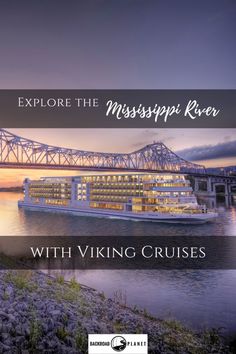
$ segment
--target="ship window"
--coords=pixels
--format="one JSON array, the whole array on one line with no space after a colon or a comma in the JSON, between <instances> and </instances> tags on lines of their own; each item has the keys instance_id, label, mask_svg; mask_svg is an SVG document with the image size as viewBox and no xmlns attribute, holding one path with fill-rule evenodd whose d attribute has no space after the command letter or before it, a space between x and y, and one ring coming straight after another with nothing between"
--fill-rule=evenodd
<instances>
[{"instance_id":1,"label":"ship window","mask_svg":"<svg viewBox=\"0 0 236 354\"><path fill-rule=\"evenodd\" d=\"M123 210L124 206L122 204L114 203L100 203L92 202L91 204L90 202L90 207L92 208L109 209L119 210Z\"/></svg>"}]
</instances>

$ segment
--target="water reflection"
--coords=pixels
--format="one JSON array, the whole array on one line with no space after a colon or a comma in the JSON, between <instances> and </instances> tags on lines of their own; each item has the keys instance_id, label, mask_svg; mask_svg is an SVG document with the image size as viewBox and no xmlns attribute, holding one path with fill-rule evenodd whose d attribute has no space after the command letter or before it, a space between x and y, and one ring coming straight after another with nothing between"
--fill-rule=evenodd
<instances>
[{"instance_id":1,"label":"water reflection","mask_svg":"<svg viewBox=\"0 0 236 354\"><path fill-rule=\"evenodd\" d=\"M199 204L204 204L210 209L229 208L235 205L236 203L236 196L229 195L231 196L220 196L210 197L198 196L197 199Z\"/></svg>"},{"instance_id":2,"label":"water reflection","mask_svg":"<svg viewBox=\"0 0 236 354\"><path fill-rule=\"evenodd\" d=\"M94 270L80 271L61 271L66 279L76 278L80 283L85 284L104 292L108 297L113 297L116 292L121 290L127 299L128 305L147 309L148 311L161 318L177 318L187 325L197 329L203 329L211 327L223 327L227 333L233 333L236 329L236 287L234 286L236 281L236 271L226 270L228 271L201 271L197 270L171 271L164 270L160 271L128 270L121 271L117 270ZM55 275L55 270L51 273Z\"/></svg>"}]
</instances>

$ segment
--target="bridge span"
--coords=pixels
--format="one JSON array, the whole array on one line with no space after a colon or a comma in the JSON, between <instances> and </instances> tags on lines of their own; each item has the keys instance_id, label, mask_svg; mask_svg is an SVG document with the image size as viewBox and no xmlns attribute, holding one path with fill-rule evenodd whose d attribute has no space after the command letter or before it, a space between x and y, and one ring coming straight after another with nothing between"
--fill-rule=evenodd
<instances>
[{"instance_id":1,"label":"bridge span","mask_svg":"<svg viewBox=\"0 0 236 354\"><path fill-rule=\"evenodd\" d=\"M86 151L48 145L24 138L16 135L4 129L0 129L0 167L5 168L53 169L76 170L112 171L117 170L121 171L162 172L201 174L206 174L205 167L185 160L166 147L163 143L159 142L148 145L136 151L129 153L109 153Z\"/></svg>"},{"instance_id":2,"label":"bridge span","mask_svg":"<svg viewBox=\"0 0 236 354\"><path fill-rule=\"evenodd\" d=\"M113 153L95 152L54 146L41 143L15 135L4 129L0 129L0 168L6 168L43 169L71 170L102 171L148 172L153 173L160 172L184 174L188 175L192 181L192 185L195 193L200 195L215 196L217 193L217 188L221 186L224 190L224 195L230 195L236 192L236 176L226 176L209 174L203 165L196 164L188 161L180 157L168 148L165 144L158 142L147 145L136 151L128 153Z\"/></svg>"}]
</instances>

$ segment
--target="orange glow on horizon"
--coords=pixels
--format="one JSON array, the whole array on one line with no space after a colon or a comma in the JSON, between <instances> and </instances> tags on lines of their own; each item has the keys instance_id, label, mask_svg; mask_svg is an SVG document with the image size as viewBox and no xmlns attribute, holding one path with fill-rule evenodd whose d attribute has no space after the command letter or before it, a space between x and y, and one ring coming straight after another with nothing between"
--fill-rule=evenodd
<instances>
[{"instance_id":1,"label":"orange glow on horizon","mask_svg":"<svg viewBox=\"0 0 236 354\"><path fill-rule=\"evenodd\" d=\"M78 174L78 171L46 170L40 170L20 169L1 169L0 172L0 187L4 188L5 187L11 187L22 186L23 182L25 178L38 179L41 177L46 176L59 176L57 175L64 176L69 176Z\"/></svg>"}]
</instances>

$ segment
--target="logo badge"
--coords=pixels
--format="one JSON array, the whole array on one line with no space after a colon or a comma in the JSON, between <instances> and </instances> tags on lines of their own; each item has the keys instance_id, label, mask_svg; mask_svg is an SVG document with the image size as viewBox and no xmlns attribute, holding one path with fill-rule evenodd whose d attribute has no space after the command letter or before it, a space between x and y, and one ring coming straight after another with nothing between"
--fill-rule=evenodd
<instances>
[{"instance_id":1,"label":"logo badge","mask_svg":"<svg viewBox=\"0 0 236 354\"><path fill-rule=\"evenodd\" d=\"M118 353L125 354L148 354L148 338L147 334L89 334L88 339L88 354L114 354Z\"/></svg>"},{"instance_id":2,"label":"logo badge","mask_svg":"<svg viewBox=\"0 0 236 354\"><path fill-rule=\"evenodd\" d=\"M123 351L126 347L126 341L124 337L120 336L116 336L112 339L111 344L111 346L113 350L119 352Z\"/></svg>"}]
</instances>

